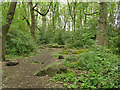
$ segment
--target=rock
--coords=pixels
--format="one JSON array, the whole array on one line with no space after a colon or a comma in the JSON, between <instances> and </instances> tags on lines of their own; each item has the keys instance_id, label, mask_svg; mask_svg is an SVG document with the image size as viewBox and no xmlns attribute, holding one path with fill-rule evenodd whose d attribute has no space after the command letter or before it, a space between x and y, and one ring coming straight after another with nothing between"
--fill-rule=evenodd
<instances>
[{"instance_id":1,"label":"rock","mask_svg":"<svg viewBox=\"0 0 120 90\"><path fill-rule=\"evenodd\" d=\"M65 58L61 55L57 58L59 59L63 59Z\"/></svg>"},{"instance_id":2,"label":"rock","mask_svg":"<svg viewBox=\"0 0 120 90\"><path fill-rule=\"evenodd\" d=\"M8 61L7 63L6 61L6 66L14 66L20 63L17 61Z\"/></svg>"},{"instance_id":3,"label":"rock","mask_svg":"<svg viewBox=\"0 0 120 90\"><path fill-rule=\"evenodd\" d=\"M43 64L44 64L44 62L40 63Z\"/></svg>"}]
</instances>

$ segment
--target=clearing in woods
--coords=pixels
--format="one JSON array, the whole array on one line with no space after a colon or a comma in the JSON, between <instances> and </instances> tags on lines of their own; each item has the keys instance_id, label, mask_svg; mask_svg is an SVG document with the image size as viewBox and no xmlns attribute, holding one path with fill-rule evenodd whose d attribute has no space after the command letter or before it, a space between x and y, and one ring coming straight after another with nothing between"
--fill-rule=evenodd
<instances>
[{"instance_id":1,"label":"clearing in woods","mask_svg":"<svg viewBox=\"0 0 120 90\"><path fill-rule=\"evenodd\" d=\"M2 78L3 82L2 80L3 84L2 87L5 88L58 88L56 87L62 88L63 86L62 84L54 82L55 83L52 83L48 80L52 77L48 76L38 76L40 77L34 76L35 72L39 71L51 64L51 63L55 62L59 62L62 60L59 60L52 55L59 52L60 48L53 48L52 52L47 46L47 48L41 49L39 50L39 54L36 56L30 58L28 57L21 59L17 59L18 62L19 60L19 64L15 66L6 66L4 61L3 63L2 66L3 71L4 69L3 76L3 80ZM36 62L38 63L33 63Z\"/></svg>"}]
</instances>

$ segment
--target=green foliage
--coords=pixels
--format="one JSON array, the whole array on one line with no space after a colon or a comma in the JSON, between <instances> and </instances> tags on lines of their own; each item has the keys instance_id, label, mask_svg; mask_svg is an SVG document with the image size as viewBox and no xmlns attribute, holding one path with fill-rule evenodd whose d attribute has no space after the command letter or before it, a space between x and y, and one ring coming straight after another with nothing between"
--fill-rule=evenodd
<instances>
[{"instance_id":1,"label":"green foliage","mask_svg":"<svg viewBox=\"0 0 120 90\"><path fill-rule=\"evenodd\" d=\"M58 43L60 45L64 45L65 43L62 30L57 30L55 34L55 43Z\"/></svg>"},{"instance_id":2,"label":"green foliage","mask_svg":"<svg viewBox=\"0 0 120 90\"><path fill-rule=\"evenodd\" d=\"M57 53L59 54L54 54L53 57L54 55L57 59L61 54Z\"/></svg>"},{"instance_id":3,"label":"green foliage","mask_svg":"<svg viewBox=\"0 0 120 90\"><path fill-rule=\"evenodd\" d=\"M67 39L65 39L67 44L68 44L70 48L73 47L78 48L85 47L89 47L95 43L96 35L96 30L92 30L92 28L88 29L86 29L82 28L80 31L78 28L78 31L77 29L75 33L71 32L67 33L69 32L65 33L66 34L65 38Z\"/></svg>"},{"instance_id":4,"label":"green foliage","mask_svg":"<svg viewBox=\"0 0 120 90\"><path fill-rule=\"evenodd\" d=\"M73 50L67 49L63 49L61 52L61 54L70 54L72 51Z\"/></svg>"},{"instance_id":5,"label":"green foliage","mask_svg":"<svg viewBox=\"0 0 120 90\"><path fill-rule=\"evenodd\" d=\"M34 76L38 76L40 73L40 71L36 71L38 72L35 72Z\"/></svg>"},{"instance_id":6,"label":"green foliage","mask_svg":"<svg viewBox=\"0 0 120 90\"><path fill-rule=\"evenodd\" d=\"M104 51L97 51L93 49L95 48L96 32L98 24L99 13L96 13L92 15L84 15L86 14L90 14L93 12L99 12L100 4L92 3L81 2L76 4L75 9L76 7L76 14L75 29L75 33L72 28L74 24L73 23L69 12L69 8L67 4L62 4L58 2L54 2L56 3L52 3L49 13L47 14L46 21L46 30L44 30L44 35L42 32L43 27L42 29L43 23L38 21L42 21L41 17L35 13L36 26L38 26L38 28L36 28L35 35L35 41L33 42L30 32L30 29L26 22L25 18L23 17L29 17L29 21L31 26L31 23L30 12L28 3L17 3L17 8L16 6L15 14L8 33L7 35L6 46L6 54L11 56L16 55L20 56L22 55L26 56L27 55L31 55L31 57L34 53L35 48L37 47L36 42L39 44L50 44L49 46L53 48L60 48L59 44L60 45L62 45L66 44L68 48L82 48L84 47L89 49L75 50L70 50L68 49L61 52L53 55L58 58L59 55L64 54L68 54L72 56L67 57L63 64L67 67L73 68L81 71L81 73L77 74L73 72L70 72L70 71L66 73L58 74L51 79L51 81L60 80L64 82L64 86L70 88L76 88L80 86L82 88L117 88L118 86L118 56L113 54L113 53L118 54L120 53L120 43L119 39L120 37L119 32L119 28L117 29L115 25L116 25L116 20L114 15L118 12L118 8L117 4L119 3L108 2L107 11L106 24L108 41L109 41L109 49L108 49ZM10 6L10 2L2 2L2 26L6 24L6 20L7 14L6 12L8 12ZM40 12L44 14L47 11L50 4L49 2L40 2L42 3L37 3L37 7L36 8L40 7ZM71 14L73 17L74 13L74 8L73 10L74 3L70 1ZM37 75L40 73L39 71L34 74ZM40 62L38 62L33 62L33 64L36 64ZM54 69L54 65L55 64L51 65ZM105 49L102 47L98 47L103 49L100 50ZM36 3L34 2L33 2L34 6ZM66 22L66 26L65 28L65 24ZM79 56L75 56L75 54L77 55ZM54 13L54 18L53 16ZM54 23L54 28L53 26Z\"/></svg>"},{"instance_id":7,"label":"green foliage","mask_svg":"<svg viewBox=\"0 0 120 90\"><path fill-rule=\"evenodd\" d=\"M64 85L65 87L70 88L77 88L78 86L77 85L78 79L76 78L76 74L74 72L70 71L66 72L68 73L56 74L56 76L55 76L51 79L49 80L53 82L57 80L59 80L65 82Z\"/></svg>"},{"instance_id":8,"label":"green foliage","mask_svg":"<svg viewBox=\"0 0 120 90\"><path fill-rule=\"evenodd\" d=\"M119 78L118 70L118 56L115 55L110 52L106 53L106 51L101 52L99 51L90 51L88 52L83 53L85 54L80 54L80 55L75 57L71 56L67 58L66 59L63 64L68 67L72 68L76 68L76 69L81 71L81 73L76 74L74 73L60 74L55 77L53 77L53 79L60 80L64 81L66 87L67 86L71 88L75 88L78 87L79 83L82 88L117 88L118 86L118 76ZM67 84L66 86L66 83L72 83L71 85ZM84 72L85 70L86 72L86 73ZM74 86L71 86L72 85Z\"/></svg>"},{"instance_id":9,"label":"green foliage","mask_svg":"<svg viewBox=\"0 0 120 90\"><path fill-rule=\"evenodd\" d=\"M109 46L115 54L120 54L120 41L119 43L120 40L119 39L120 35L116 35L118 36L110 37L109 42Z\"/></svg>"},{"instance_id":10,"label":"green foliage","mask_svg":"<svg viewBox=\"0 0 120 90\"><path fill-rule=\"evenodd\" d=\"M6 45L6 54L9 55L24 55L25 56L34 51L36 46L34 42L33 43L32 38L30 34L28 33L23 32L19 30L13 30L9 32L7 36Z\"/></svg>"},{"instance_id":11,"label":"green foliage","mask_svg":"<svg viewBox=\"0 0 120 90\"><path fill-rule=\"evenodd\" d=\"M88 49L83 49L79 50L76 50L72 51L72 54L77 54L84 53L88 51Z\"/></svg>"}]
</instances>

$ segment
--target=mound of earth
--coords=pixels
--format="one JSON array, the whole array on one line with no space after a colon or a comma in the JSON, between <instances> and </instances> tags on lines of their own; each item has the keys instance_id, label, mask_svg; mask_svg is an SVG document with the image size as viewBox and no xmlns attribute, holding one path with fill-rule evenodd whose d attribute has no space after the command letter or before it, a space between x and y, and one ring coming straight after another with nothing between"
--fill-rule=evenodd
<instances>
[{"instance_id":1,"label":"mound of earth","mask_svg":"<svg viewBox=\"0 0 120 90\"><path fill-rule=\"evenodd\" d=\"M36 72L35 76L46 76L46 75L50 76L54 76L56 74L67 73L67 71L69 71L66 67L61 64L55 64L57 65L50 66L46 69L44 69L40 71Z\"/></svg>"}]
</instances>

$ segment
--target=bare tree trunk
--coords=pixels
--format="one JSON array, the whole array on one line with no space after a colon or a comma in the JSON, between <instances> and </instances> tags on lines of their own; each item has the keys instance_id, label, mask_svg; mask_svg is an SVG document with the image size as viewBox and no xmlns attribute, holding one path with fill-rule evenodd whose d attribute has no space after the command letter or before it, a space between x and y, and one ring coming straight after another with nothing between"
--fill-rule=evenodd
<instances>
[{"instance_id":1,"label":"bare tree trunk","mask_svg":"<svg viewBox=\"0 0 120 90\"><path fill-rule=\"evenodd\" d=\"M14 16L16 6L17 2L11 2L8 14L7 15L7 19L6 17L7 24L5 24L2 28L2 59L5 60L5 44L8 31Z\"/></svg>"},{"instance_id":2,"label":"bare tree trunk","mask_svg":"<svg viewBox=\"0 0 120 90\"><path fill-rule=\"evenodd\" d=\"M120 0L118 4L118 18L117 18L118 30L120 30ZM120 32L120 31L119 32Z\"/></svg>"},{"instance_id":3,"label":"bare tree trunk","mask_svg":"<svg viewBox=\"0 0 120 90\"><path fill-rule=\"evenodd\" d=\"M70 32L71 24L69 19L68 22L68 32Z\"/></svg>"},{"instance_id":4,"label":"bare tree trunk","mask_svg":"<svg viewBox=\"0 0 120 90\"><path fill-rule=\"evenodd\" d=\"M66 15L66 8L65 6L64 13L64 26L63 30L66 31L66 22L67 24Z\"/></svg>"},{"instance_id":5,"label":"bare tree trunk","mask_svg":"<svg viewBox=\"0 0 120 90\"><path fill-rule=\"evenodd\" d=\"M81 2L79 2L80 7L79 8L79 19L78 28L81 28L82 24L82 20L81 7Z\"/></svg>"},{"instance_id":6,"label":"bare tree trunk","mask_svg":"<svg viewBox=\"0 0 120 90\"><path fill-rule=\"evenodd\" d=\"M53 2L52 11L52 24L53 36L53 40L55 37L54 38L55 35L55 25L54 14L55 14L54 9L54 4Z\"/></svg>"},{"instance_id":7,"label":"bare tree trunk","mask_svg":"<svg viewBox=\"0 0 120 90\"><path fill-rule=\"evenodd\" d=\"M101 2L100 5L100 15L98 27L98 30L96 38L97 44L103 46L107 46L108 45L107 36L107 29L106 26L107 28L106 23L106 14L107 16L106 12L107 8L106 9L107 5L106 2Z\"/></svg>"},{"instance_id":8,"label":"bare tree trunk","mask_svg":"<svg viewBox=\"0 0 120 90\"><path fill-rule=\"evenodd\" d=\"M74 13L73 18L73 26L74 24L73 29L75 33L75 27L76 15L76 2L74 2L73 13Z\"/></svg>"},{"instance_id":9,"label":"bare tree trunk","mask_svg":"<svg viewBox=\"0 0 120 90\"><path fill-rule=\"evenodd\" d=\"M42 35L44 36L46 29L46 16L42 16Z\"/></svg>"},{"instance_id":10,"label":"bare tree trunk","mask_svg":"<svg viewBox=\"0 0 120 90\"><path fill-rule=\"evenodd\" d=\"M118 19L117 17L118 21L117 24L118 22L118 36L119 34L118 39L118 47L119 45L118 49L119 55L120 53L120 2L119 0L118 7ZM120 68L119 69L120 71Z\"/></svg>"},{"instance_id":11,"label":"bare tree trunk","mask_svg":"<svg viewBox=\"0 0 120 90\"><path fill-rule=\"evenodd\" d=\"M31 34L34 40L35 34L35 18L33 6L32 0L30 1L30 5L31 17L31 27L30 28Z\"/></svg>"}]
</instances>

